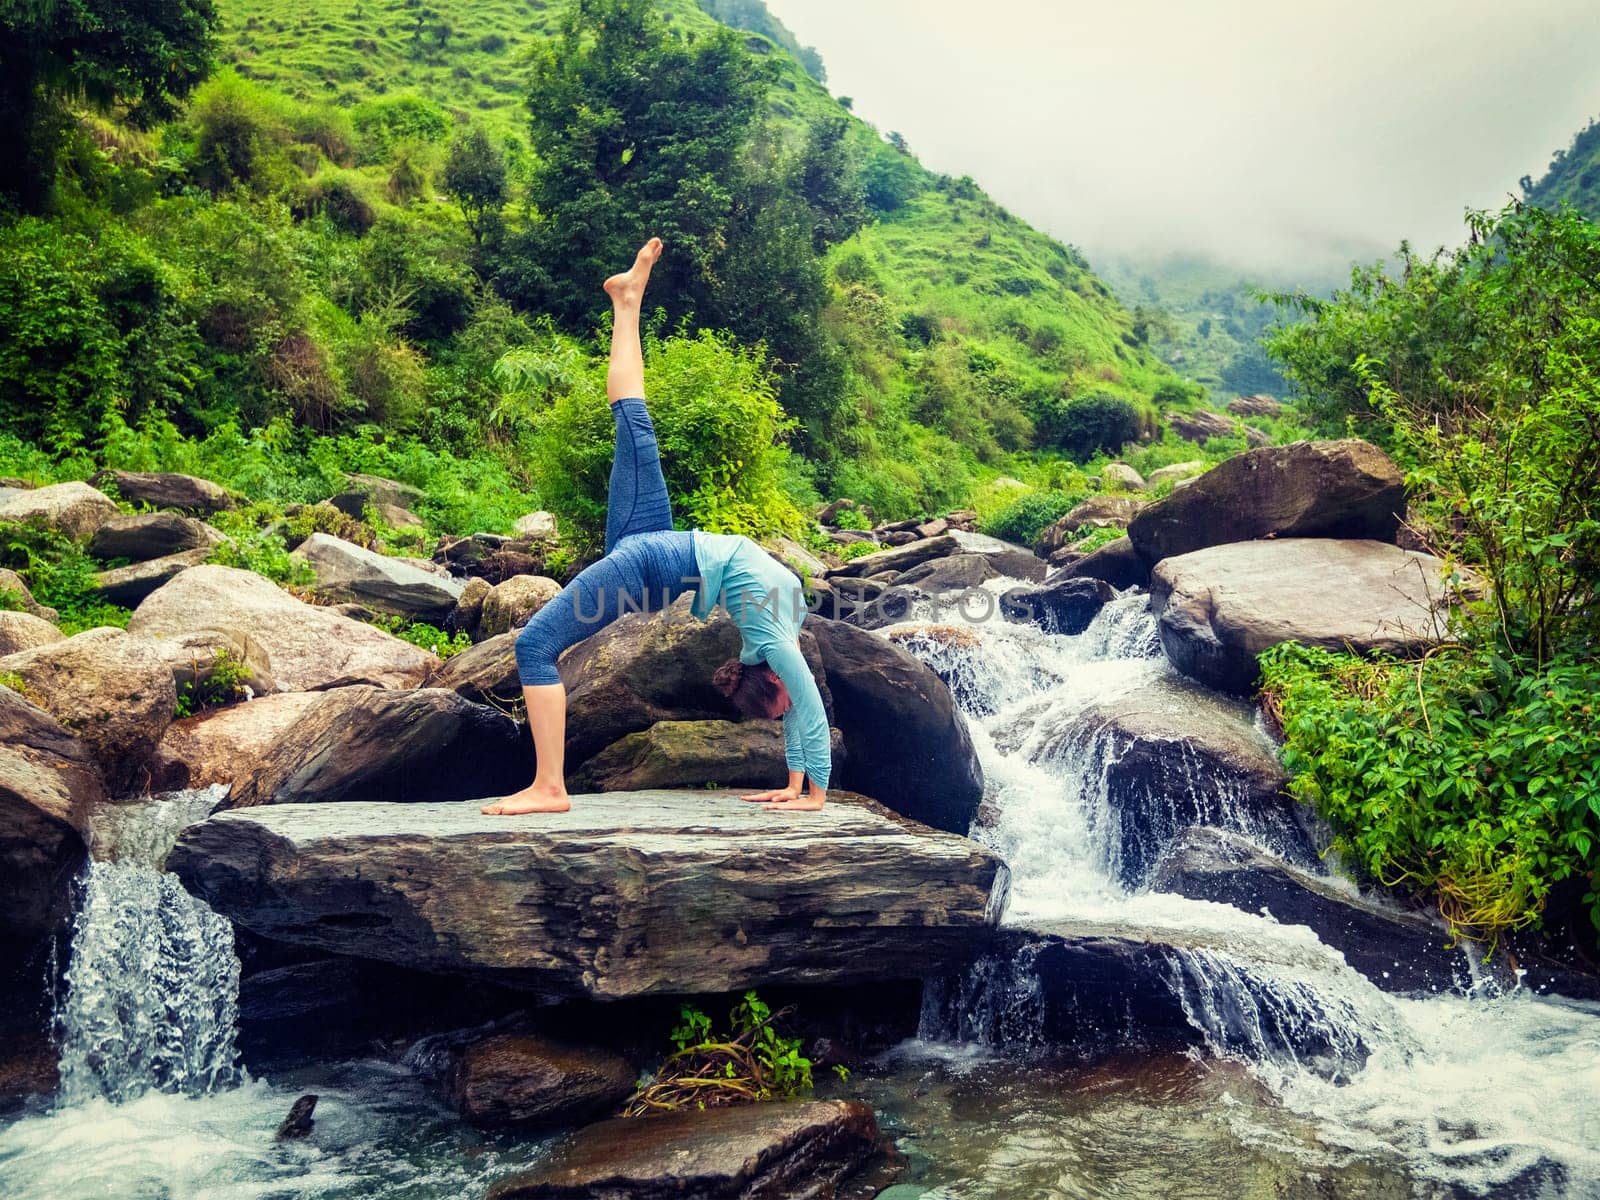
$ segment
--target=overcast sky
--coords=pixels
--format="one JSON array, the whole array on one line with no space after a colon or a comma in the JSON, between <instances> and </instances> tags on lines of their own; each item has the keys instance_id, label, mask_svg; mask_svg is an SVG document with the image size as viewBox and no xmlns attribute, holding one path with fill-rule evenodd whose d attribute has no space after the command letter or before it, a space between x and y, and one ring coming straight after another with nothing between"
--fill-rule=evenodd
<instances>
[{"instance_id":1,"label":"overcast sky","mask_svg":"<svg viewBox=\"0 0 1600 1200\"><path fill-rule=\"evenodd\" d=\"M898 130L929 168L972 176L1004 205L1094 257L1199 250L1249 269L1317 270L1390 251L1402 236L1426 248L1458 240L1465 206L1499 207L1523 174L1542 175L1551 153L1600 110L1600 0L933 0L768 0L769 8L824 57L833 94L853 96L855 112L884 130Z\"/></svg>"}]
</instances>

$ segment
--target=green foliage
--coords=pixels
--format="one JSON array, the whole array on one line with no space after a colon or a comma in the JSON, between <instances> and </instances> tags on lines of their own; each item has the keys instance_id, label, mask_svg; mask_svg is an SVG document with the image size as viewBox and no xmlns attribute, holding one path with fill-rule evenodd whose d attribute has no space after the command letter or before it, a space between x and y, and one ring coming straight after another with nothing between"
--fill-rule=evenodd
<instances>
[{"instance_id":1,"label":"green foliage","mask_svg":"<svg viewBox=\"0 0 1600 1200\"><path fill-rule=\"evenodd\" d=\"M679 522L685 527L758 536L796 531L804 525L802 515L780 487L788 451L780 441L792 426L776 402L770 372L760 352L740 349L730 338L704 331L651 341L646 350L646 387L669 491ZM547 506L560 517L578 541L592 548L602 536L614 441L613 424L598 372L562 396L539 418L531 449Z\"/></svg>"},{"instance_id":2,"label":"green foliage","mask_svg":"<svg viewBox=\"0 0 1600 1200\"><path fill-rule=\"evenodd\" d=\"M0 565L19 573L37 603L57 609L60 629L68 636L98 626L125 627L131 614L130 610L101 601L94 592L94 576L101 566L67 537L36 523L0 523Z\"/></svg>"},{"instance_id":3,"label":"green foliage","mask_svg":"<svg viewBox=\"0 0 1600 1200\"><path fill-rule=\"evenodd\" d=\"M23 594L18 590L11 588L0 588L0 611L25 611L27 606Z\"/></svg>"},{"instance_id":4,"label":"green foliage","mask_svg":"<svg viewBox=\"0 0 1600 1200\"><path fill-rule=\"evenodd\" d=\"M1600 120L1591 119L1574 137L1569 147L1555 151L1543 177L1536 183L1528 176L1520 181L1527 204L1554 211L1564 204L1569 204L1590 220L1600 219Z\"/></svg>"},{"instance_id":5,"label":"green foliage","mask_svg":"<svg viewBox=\"0 0 1600 1200\"><path fill-rule=\"evenodd\" d=\"M1126 530L1119 527L1092 527L1084 526L1077 529L1074 535L1066 541L1078 552L1087 554L1126 535Z\"/></svg>"},{"instance_id":6,"label":"green foliage","mask_svg":"<svg viewBox=\"0 0 1600 1200\"><path fill-rule=\"evenodd\" d=\"M626 1117L685 1108L705 1109L749 1102L800 1098L811 1092L813 1062L802 1054L802 1039L782 1037L775 1025L788 1011L776 1013L751 990L730 1011L728 1029L718 1032L707 1014L689 1005L680 1006L679 1023L669 1035L674 1047L650 1081L643 1085L623 1110Z\"/></svg>"},{"instance_id":7,"label":"green foliage","mask_svg":"<svg viewBox=\"0 0 1600 1200\"><path fill-rule=\"evenodd\" d=\"M1126 443L1135 440L1145 426L1137 405L1122 397L1106 394L1092 394L1064 399L1054 398L1041 404L1036 412L1035 423L1040 444L1059 447L1080 460L1102 450L1115 453Z\"/></svg>"},{"instance_id":8,"label":"green foliage","mask_svg":"<svg viewBox=\"0 0 1600 1200\"><path fill-rule=\"evenodd\" d=\"M1030 547L1041 532L1087 497L1087 489L1030 491L1017 497L982 522L982 531L989 535Z\"/></svg>"},{"instance_id":9,"label":"green foliage","mask_svg":"<svg viewBox=\"0 0 1600 1200\"><path fill-rule=\"evenodd\" d=\"M246 697L249 668L235 659L225 650L217 655L204 679L186 680L178 689L174 716L180 719L204 711L225 706Z\"/></svg>"},{"instance_id":10,"label":"green foliage","mask_svg":"<svg viewBox=\"0 0 1600 1200\"><path fill-rule=\"evenodd\" d=\"M175 113L178 103L210 70L216 12L210 0L153 0L135 5L102 0L78 0L73 4L9 3L0 9L0 172L0 196L32 212L44 208L54 183L57 160L70 125L69 108L85 103L103 111L118 108L127 122L142 129Z\"/></svg>"},{"instance_id":11,"label":"green foliage","mask_svg":"<svg viewBox=\"0 0 1600 1200\"><path fill-rule=\"evenodd\" d=\"M280 584L307 587L315 582L315 573L308 563L292 557L285 541L280 510L269 504L256 504L237 511L215 514L211 521L230 540L214 549L208 560L213 563L252 571Z\"/></svg>"},{"instance_id":12,"label":"green foliage","mask_svg":"<svg viewBox=\"0 0 1600 1200\"><path fill-rule=\"evenodd\" d=\"M449 634L430 624L401 617L391 617L378 619L374 624L401 639L431 652L443 660L471 648L473 642L464 630Z\"/></svg>"},{"instance_id":13,"label":"green foliage","mask_svg":"<svg viewBox=\"0 0 1600 1200\"><path fill-rule=\"evenodd\" d=\"M842 546L834 546L830 547L842 561L847 562L874 552L882 548L875 542L863 540L849 543Z\"/></svg>"},{"instance_id":14,"label":"green foliage","mask_svg":"<svg viewBox=\"0 0 1600 1200\"><path fill-rule=\"evenodd\" d=\"M491 233L498 223L500 210L508 199L506 161L481 126L475 126L455 139L445 166L444 185L457 201L475 241L481 244L486 234Z\"/></svg>"},{"instance_id":15,"label":"green foliage","mask_svg":"<svg viewBox=\"0 0 1600 1200\"><path fill-rule=\"evenodd\" d=\"M1375 662L1286 643L1261 656L1266 696L1281 716L1292 792L1329 818L1353 859L1383 884L1420 890L1435 897L1443 914L1459 932L1487 939L1537 922L1552 885L1575 874L1592 877L1600 867L1600 724L1593 716L1600 671L1589 657L1560 657L1542 665L1509 661L1489 649L1452 645L1417 663ZM1600 928L1600 901L1588 897Z\"/></svg>"}]
</instances>

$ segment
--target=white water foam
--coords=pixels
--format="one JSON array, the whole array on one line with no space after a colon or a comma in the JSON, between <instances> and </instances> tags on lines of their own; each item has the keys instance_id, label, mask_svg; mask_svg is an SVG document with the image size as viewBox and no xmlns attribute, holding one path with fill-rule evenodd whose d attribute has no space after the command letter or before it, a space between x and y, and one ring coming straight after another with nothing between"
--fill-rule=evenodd
<instances>
[{"instance_id":1,"label":"white water foam","mask_svg":"<svg viewBox=\"0 0 1600 1200\"><path fill-rule=\"evenodd\" d=\"M1123 887L1112 845L1117 817L1106 801L1105 773L1117 749L1091 737L1061 742L1060 733L1088 708L1171 677L1142 594L1115 599L1080 636L1056 636L1003 620L967 621L959 610L917 611L886 632L948 679L969 725L988 782L978 837L1006 857L1013 875L1006 925L1068 924L1087 931L1136 931L1166 946L1171 986L1209 1053L1245 1063L1287 1108L1313 1121L1325 1145L1381 1159L1398 1155L1420 1179L1485 1195L1515 1184L1531 1195L1600 1196L1600 1006L1528 996L1400 998L1382 993L1307 929L1221 905ZM1030 1014L1039 1004L1023 969L959 981L961 1005L983 1007L973 1025L1001 1029L1005 1040L1027 1045ZM958 627L962 636L917 631L931 620ZM997 594L1019 584L1000 579L985 586ZM1040 754L1054 738L1061 751Z\"/></svg>"}]
</instances>

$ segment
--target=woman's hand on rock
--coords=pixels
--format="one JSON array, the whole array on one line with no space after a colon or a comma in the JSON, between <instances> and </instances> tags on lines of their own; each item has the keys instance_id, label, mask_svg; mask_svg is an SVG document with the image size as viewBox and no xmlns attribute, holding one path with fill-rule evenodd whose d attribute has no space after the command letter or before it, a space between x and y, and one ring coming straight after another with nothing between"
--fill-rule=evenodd
<instances>
[{"instance_id":1,"label":"woman's hand on rock","mask_svg":"<svg viewBox=\"0 0 1600 1200\"><path fill-rule=\"evenodd\" d=\"M799 788L780 788L753 794L744 795L740 798L745 801L759 803L780 803L798 799L800 794Z\"/></svg>"}]
</instances>

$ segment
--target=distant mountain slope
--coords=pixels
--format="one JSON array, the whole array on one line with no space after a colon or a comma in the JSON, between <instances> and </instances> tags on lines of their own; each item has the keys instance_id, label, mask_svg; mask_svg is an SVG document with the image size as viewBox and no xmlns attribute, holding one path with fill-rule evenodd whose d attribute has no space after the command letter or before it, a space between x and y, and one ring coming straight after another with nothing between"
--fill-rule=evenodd
<instances>
[{"instance_id":1,"label":"distant mountain slope","mask_svg":"<svg viewBox=\"0 0 1600 1200\"><path fill-rule=\"evenodd\" d=\"M1573 205L1593 220L1600 220L1600 118L1593 119L1576 135L1568 149L1556 151L1543 177L1536 182L1526 175L1519 183L1528 204L1546 208L1554 208L1565 202Z\"/></svg>"}]
</instances>

